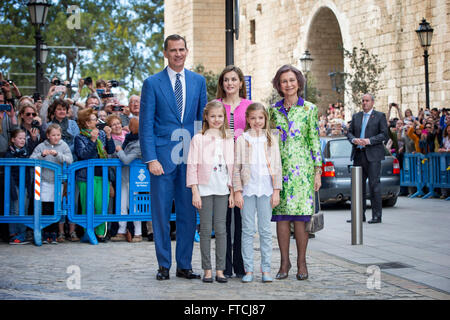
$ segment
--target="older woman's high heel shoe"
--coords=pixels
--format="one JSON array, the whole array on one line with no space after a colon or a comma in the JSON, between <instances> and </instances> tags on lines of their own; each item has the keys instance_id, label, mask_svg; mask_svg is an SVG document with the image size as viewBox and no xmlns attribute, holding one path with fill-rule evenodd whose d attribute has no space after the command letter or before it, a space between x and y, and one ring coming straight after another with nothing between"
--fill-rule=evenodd
<instances>
[{"instance_id":1,"label":"older woman's high heel shoe","mask_svg":"<svg viewBox=\"0 0 450 320\"><path fill-rule=\"evenodd\" d=\"M288 276L290 268L291 270L291 265L290 263L287 271L288 272L279 272L281 271L281 267L280 270L277 274L275 278L275 279L279 280L286 279Z\"/></svg>"}]
</instances>

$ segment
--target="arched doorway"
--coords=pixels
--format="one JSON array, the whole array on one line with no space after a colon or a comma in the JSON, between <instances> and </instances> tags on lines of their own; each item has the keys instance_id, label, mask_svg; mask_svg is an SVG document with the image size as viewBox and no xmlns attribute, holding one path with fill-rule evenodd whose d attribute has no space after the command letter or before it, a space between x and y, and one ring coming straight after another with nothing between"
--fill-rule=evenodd
<instances>
[{"instance_id":1,"label":"arched doorway","mask_svg":"<svg viewBox=\"0 0 450 320\"><path fill-rule=\"evenodd\" d=\"M316 12L310 23L306 46L310 52L314 60L312 64L310 73L313 77L315 81L315 87L319 90L321 95L318 104L319 110L324 114L329 104L339 102L344 102L344 92L338 93L332 89L329 73L335 71L343 72L344 68L343 41L340 26L335 14L329 7L320 7Z\"/></svg>"}]
</instances>

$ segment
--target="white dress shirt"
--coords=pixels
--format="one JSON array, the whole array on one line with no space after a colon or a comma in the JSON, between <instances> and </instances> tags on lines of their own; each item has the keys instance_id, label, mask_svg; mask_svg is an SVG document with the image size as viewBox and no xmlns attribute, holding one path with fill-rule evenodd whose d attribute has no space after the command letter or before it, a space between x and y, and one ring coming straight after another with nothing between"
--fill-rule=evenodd
<instances>
[{"instance_id":1,"label":"white dress shirt","mask_svg":"<svg viewBox=\"0 0 450 320\"><path fill-rule=\"evenodd\" d=\"M185 70L183 69L180 73L181 74L180 79L182 87L183 95L183 104L182 109L181 122L183 122L184 112L185 112L186 100L186 87L185 74ZM176 75L178 72L175 71L168 66L167 65L167 70L172 86L174 93L175 89Z\"/></svg>"}]
</instances>

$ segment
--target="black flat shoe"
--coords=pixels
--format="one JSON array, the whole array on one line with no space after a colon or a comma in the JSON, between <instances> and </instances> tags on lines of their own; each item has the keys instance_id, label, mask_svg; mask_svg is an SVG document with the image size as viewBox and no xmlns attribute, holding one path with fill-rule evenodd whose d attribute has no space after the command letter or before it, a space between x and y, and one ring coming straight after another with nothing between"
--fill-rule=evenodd
<instances>
[{"instance_id":1,"label":"black flat shoe","mask_svg":"<svg viewBox=\"0 0 450 320\"><path fill-rule=\"evenodd\" d=\"M381 223L381 221L382 223L381 218L377 218L379 219L373 219L368 221L369 224Z\"/></svg>"},{"instance_id":2,"label":"black flat shoe","mask_svg":"<svg viewBox=\"0 0 450 320\"><path fill-rule=\"evenodd\" d=\"M217 282L222 283L227 283L228 281L229 280L225 277L222 277L216 276L215 279Z\"/></svg>"},{"instance_id":3,"label":"black flat shoe","mask_svg":"<svg viewBox=\"0 0 450 320\"><path fill-rule=\"evenodd\" d=\"M177 277L180 277L188 279L200 279L201 277L200 275L193 272L192 269L177 269L176 274Z\"/></svg>"},{"instance_id":4,"label":"black flat shoe","mask_svg":"<svg viewBox=\"0 0 450 320\"><path fill-rule=\"evenodd\" d=\"M208 278L204 277L203 276L202 281L205 283L213 283L213 278L211 277Z\"/></svg>"},{"instance_id":5,"label":"black flat shoe","mask_svg":"<svg viewBox=\"0 0 450 320\"><path fill-rule=\"evenodd\" d=\"M168 269L164 267L160 267L156 276L156 279L159 280L166 280L170 279L169 273L169 269Z\"/></svg>"}]
</instances>

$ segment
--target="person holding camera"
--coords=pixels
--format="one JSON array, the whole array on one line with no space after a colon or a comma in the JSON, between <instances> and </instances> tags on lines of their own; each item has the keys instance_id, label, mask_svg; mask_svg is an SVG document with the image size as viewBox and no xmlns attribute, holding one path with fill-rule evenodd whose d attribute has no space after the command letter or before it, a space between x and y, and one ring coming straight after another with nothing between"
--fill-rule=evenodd
<instances>
[{"instance_id":1,"label":"person holding camera","mask_svg":"<svg viewBox=\"0 0 450 320\"><path fill-rule=\"evenodd\" d=\"M15 111L13 106L11 102L7 102L5 95L2 90L0 92L0 124L1 122L0 131L0 157L3 157L8 147L10 139L10 134L15 127L16 129L18 123Z\"/></svg>"},{"instance_id":2,"label":"person holding camera","mask_svg":"<svg viewBox=\"0 0 450 320\"><path fill-rule=\"evenodd\" d=\"M112 129L106 125L102 131L96 127L97 123L96 111L92 109L79 110L77 121L80 129L80 134L75 137L74 144L75 153L78 160L99 159L106 159L108 154L113 154L115 151L115 146L111 134ZM102 167L95 167L94 174L94 200L95 214L101 214L103 205L108 207L108 203L102 204L103 184L103 178ZM82 214L86 214L87 210L87 169L81 169L76 172L76 182L80 192ZM107 230L105 222L95 228L95 233L99 242L106 242L105 238ZM109 194L109 183L107 192Z\"/></svg>"},{"instance_id":3,"label":"person holding camera","mask_svg":"<svg viewBox=\"0 0 450 320\"><path fill-rule=\"evenodd\" d=\"M39 117L36 109L33 104L26 102L19 105L19 124L20 128L26 132L26 144L25 146L31 155L38 144L42 142L45 137L45 133L42 128L41 118Z\"/></svg>"}]
</instances>

